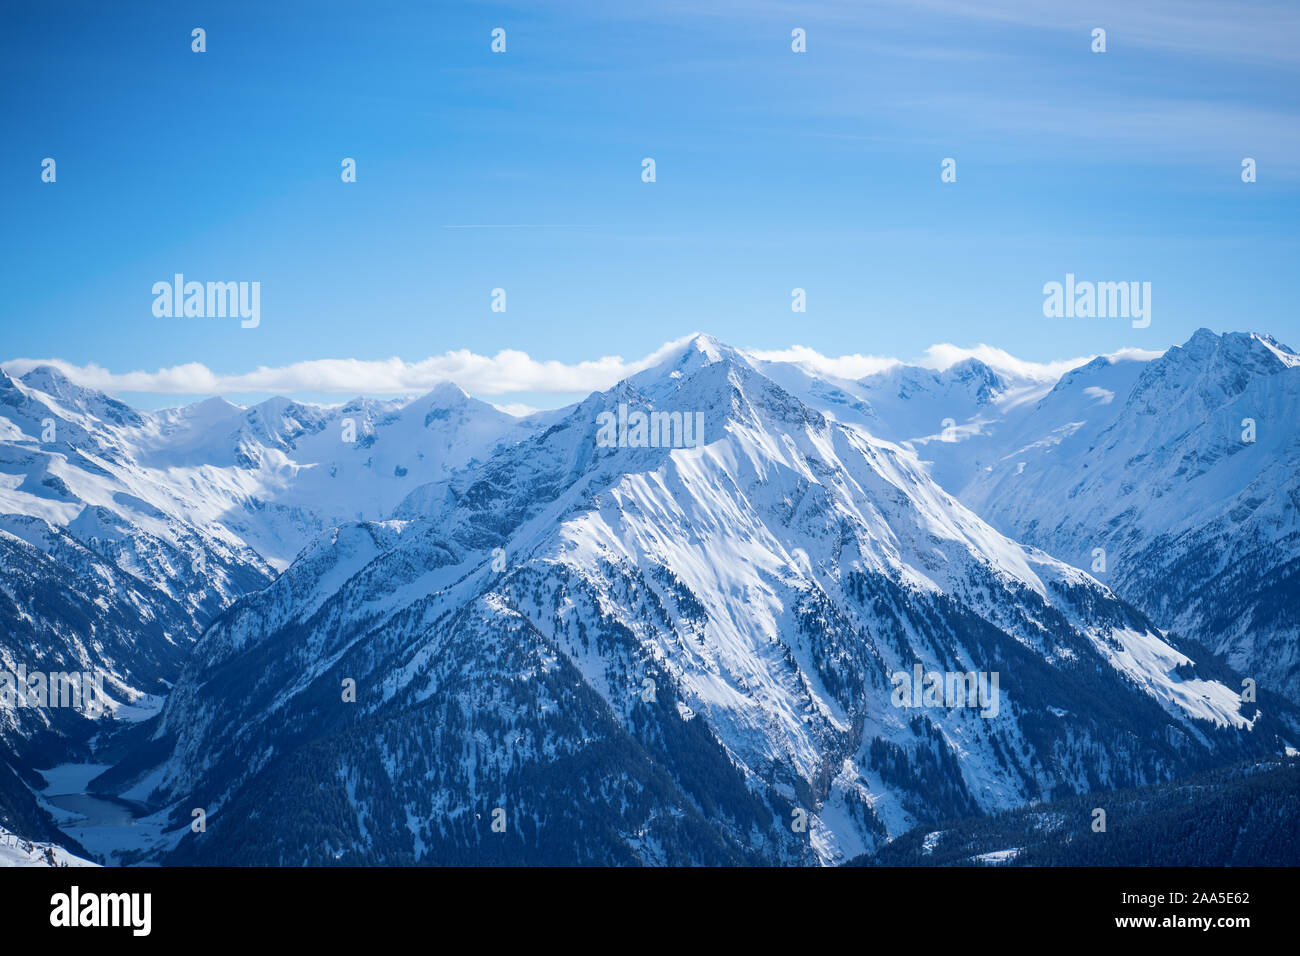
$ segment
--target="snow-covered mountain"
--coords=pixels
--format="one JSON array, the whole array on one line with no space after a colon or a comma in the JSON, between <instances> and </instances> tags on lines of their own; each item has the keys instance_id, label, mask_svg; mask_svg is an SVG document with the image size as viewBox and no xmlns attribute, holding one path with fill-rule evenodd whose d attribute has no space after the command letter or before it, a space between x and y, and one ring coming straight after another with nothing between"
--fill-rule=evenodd
<instances>
[{"instance_id":1,"label":"snow-covered mountain","mask_svg":"<svg viewBox=\"0 0 1300 956\"><path fill-rule=\"evenodd\" d=\"M137 412L107 395L77 386L51 366L40 366L17 379L0 372L0 623L0 667L11 673L93 673L103 677L109 705L101 718L77 709L0 706L0 738L27 762L42 763L82 754L100 719L136 719L158 706L204 628L239 596L266 586L312 538L347 520L390 510L415 486L436 480L519 431L542 427L544 415L524 423L447 385L415 400L380 402L361 400L331 408L274 399L246 409L216 399L156 413Z\"/></svg>"},{"instance_id":2,"label":"snow-covered mountain","mask_svg":"<svg viewBox=\"0 0 1300 956\"><path fill-rule=\"evenodd\" d=\"M414 400L376 401L361 398L341 406L325 407L276 398L246 409L216 399L155 415L135 439L142 452L139 462L152 473L181 473L186 486L175 491L180 498L203 502L202 518L226 528L281 570L312 538L342 522L384 518L414 488L447 475L478 457L485 457L500 443L511 443L545 425L546 413L520 420L469 396L450 383Z\"/></svg>"},{"instance_id":3,"label":"snow-covered mountain","mask_svg":"<svg viewBox=\"0 0 1300 956\"><path fill-rule=\"evenodd\" d=\"M1168 628L1198 639L1264 688L1300 700L1300 527L1300 356L1265 335L1201 332L1136 371L1099 360L1064 377L1007 444L999 460L972 474L959 496L1001 529L1082 567L1098 566L1097 576Z\"/></svg>"},{"instance_id":4,"label":"snow-covered mountain","mask_svg":"<svg viewBox=\"0 0 1300 956\"><path fill-rule=\"evenodd\" d=\"M1240 699L1237 675L1189 659L1145 617L1087 574L1003 536L938 486L912 452L810 408L738 352L700 335L659 365L577 405L542 431L409 496L390 521L346 524L305 551L272 586L238 601L210 627L163 711L153 738L170 753L158 767L134 768L183 831L195 806L209 810L208 831L183 836L173 862L829 862L860 853L921 822L1012 807L1041 798L1160 781L1237 756L1278 752L1285 732L1273 716ZM598 439L603 415L639 411L704 416L700 447L609 447ZM899 675L926 672L999 675L995 707L898 706Z\"/></svg>"},{"instance_id":5,"label":"snow-covered mountain","mask_svg":"<svg viewBox=\"0 0 1300 956\"><path fill-rule=\"evenodd\" d=\"M28 840L0 826L0 867L92 867L97 865L70 852L63 847L52 843Z\"/></svg>"},{"instance_id":6,"label":"snow-covered mountain","mask_svg":"<svg viewBox=\"0 0 1300 956\"><path fill-rule=\"evenodd\" d=\"M0 372L0 515L12 516L3 527L42 549L39 526L61 529L114 564L184 605L195 622L204 621L254 584L266 583L273 570L247 545L218 524L196 519L195 510L202 506L185 476L140 466L141 437L150 430L151 419L102 394L75 386L53 368L41 367L16 380Z\"/></svg>"},{"instance_id":7,"label":"snow-covered mountain","mask_svg":"<svg viewBox=\"0 0 1300 956\"><path fill-rule=\"evenodd\" d=\"M856 381L835 380L788 362L765 369L821 410L845 422L855 422L916 452L940 484L1001 531L1095 575L1161 626L1198 640L1266 689L1300 703L1300 618L1289 598L1300 591L1300 356L1267 335L1200 330L1184 345L1165 352L1099 357L1056 378L969 359L941 371L902 366Z\"/></svg>"},{"instance_id":8,"label":"snow-covered mountain","mask_svg":"<svg viewBox=\"0 0 1300 956\"><path fill-rule=\"evenodd\" d=\"M858 379L837 378L806 362L769 360L755 364L768 376L806 403L840 422L862 426L872 434L916 452L943 487L959 491L974 473L987 465L986 458L1001 451L1001 445L992 443L1031 416L1036 405L1049 394L1061 377L1054 369L1010 360L992 364L971 355L941 369L900 364ZM1132 367L1158 354L1129 353L1111 360L1118 366Z\"/></svg>"},{"instance_id":9,"label":"snow-covered mountain","mask_svg":"<svg viewBox=\"0 0 1300 956\"><path fill-rule=\"evenodd\" d=\"M654 367L568 408L517 420L447 384L418 399L319 406L277 398L245 409L217 399L157 413L137 412L46 367L0 381L0 609L10 627L0 664L30 660L103 670L132 731L111 735L117 765L95 784L172 812L169 862L400 862L813 863L868 853L911 827L1088 792L1151 784L1286 747L1298 718L1286 703L1241 698L1243 672L1264 691L1288 687L1298 640L1286 600L1295 570L1295 354L1264 336L1199 336L1161 357L1098 359L1059 378L1028 366L967 360L940 371L901 366L852 382L795 363L763 361L697 335ZM0 713L18 772L86 755L95 728L71 713ZM985 707L898 698L915 669L1000 682ZM1232 446L1225 422L1254 417L1256 442ZM210 812L206 833L189 832L194 807ZM682 426L699 420L703 437L685 442ZM1237 672L1212 658L1197 641L1224 652ZM1093 547L1106 548L1106 569L1093 572Z\"/></svg>"}]
</instances>

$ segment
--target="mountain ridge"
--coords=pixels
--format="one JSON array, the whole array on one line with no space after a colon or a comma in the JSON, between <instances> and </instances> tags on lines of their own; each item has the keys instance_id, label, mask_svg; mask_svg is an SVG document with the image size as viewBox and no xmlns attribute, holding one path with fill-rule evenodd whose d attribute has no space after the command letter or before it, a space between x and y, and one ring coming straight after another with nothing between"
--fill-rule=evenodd
<instances>
[{"instance_id":1,"label":"mountain ridge","mask_svg":"<svg viewBox=\"0 0 1300 956\"><path fill-rule=\"evenodd\" d=\"M94 418L105 399L32 375L64 395L64 404L0 381L0 471L18 468L18 484L0 483L0 518L49 548L61 534L190 609L162 712L143 726L161 763L130 758L102 778L173 815L170 835L147 854L173 862L836 862L870 850L918 823L1012 808L1048 796L1152 783L1287 745L1300 721L1273 693L1279 683L1261 670L1261 704L1246 697L1239 673L1203 653L1207 629L1178 628L1126 602L1077 554L977 497L1045 467L1021 448L1066 449L1108 433L1137 388L1162 395L1158 367L1211 375L1195 394L1230 400L1290 372L1289 350L1264 335L1227 342L1253 356L1241 379L1204 337L1155 359L1097 358L1051 382L969 358L942 370L893 368L858 381L825 377L697 335L663 351L655 364L566 408L515 420L449 384L416 399L317 406L281 397L244 408L214 398L179 410ZM893 706L890 685L918 664L926 671L1001 675L998 713ZM602 445L600 415L642 415L654 426L630 441ZM257 809L271 791L320 813L324 830ZM173 575L187 561L198 582L220 567L230 583L203 605ZM210 808L214 841L185 833L192 805ZM699 445L674 440L673 416L701 416ZM40 406L59 415L53 447L36 439ZM486 826L499 809L509 817L507 840ZM1255 480L1260 489L1288 487L1276 471ZM67 748L85 747L87 730L71 728Z\"/></svg>"}]
</instances>

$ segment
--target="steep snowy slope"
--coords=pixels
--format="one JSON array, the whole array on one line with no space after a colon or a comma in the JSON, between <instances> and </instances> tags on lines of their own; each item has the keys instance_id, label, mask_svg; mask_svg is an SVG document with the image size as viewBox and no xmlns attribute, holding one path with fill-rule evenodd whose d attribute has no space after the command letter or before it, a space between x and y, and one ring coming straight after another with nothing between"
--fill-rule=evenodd
<instances>
[{"instance_id":1,"label":"steep snowy slope","mask_svg":"<svg viewBox=\"0 0 1300 956\"><path fill-rule=\"evenodd\" d=\"M50 366L42 366L15 380L0 373L0 513L37 516L84 539L97 535L96 521L128 526L193 557L217 589L224 585L216 563L285 567L309 540L345 520L384 518L412 490L547 426L551 412L517 419L447 383L418 398L382 402L362 398L341 406L318 406L276 397L246 409L218 399L154 413L137 412L107 396L75 385ZM175 596L188 598L203 581L187 580ZM163 588L173 583L172 567L151 578ZM241 588L220 593L222 607Z\"/></svg>"},{"instance_id":2,"label":"steep snowy slope","mask_svg":"<svg viewBox=\"0 0 1300 956\"><path fill-rule=\"evenodd\" d=\"M498 444L513 444L545 424L545 414L519 420L469 396L449 383L417 399L381 402L361 398L341 406L322 407L276 398L246 409L215 399L190 407L159 413L131 438L142 466L166 484L176 500L188 502L202 519L224 527L282 569L310 539L344 521L384 519L417 486L446 477L453 470L490 454Z\"/></svg>"},{"instance_id":3,"label":"steep snowy slope","mask_svg":"<svg viewBox=\"0 0 1300 956\"><path fill-rule=\"evenodd\" d=\"M246 410L217 399L158 413L139 413L106 395L77 386L52 367L37 367L18 379L0 373L0 564L6 575L0 586L0 670L15 675L86 673L103 680L108 702L103 713L0 696L0 738L21 770L86 756L90 740L113 719L138 719L160 703L202 630L237 597L266 586L314 535L327 534L341 521L390 511L413 487L434 480L545 422L545 415L528 421L512 418L448 385L416 400L377 402L366 400L329 408L273 399Z\"/></svg>"},{"instance_id":4,"label":"steep snowy slope","mask_svg":"<svg viewBox=\"0 0 1300 956\"><path fill-rule=\"evenodd\" d=\"M942 490L909 452L819 414L726 346L701 335L659 366L579 404L544 431L410 497L391 523L351 525L318 540L274 585L237 603L210 628L164 710L156 739L170 748L153 800L175 805L178 828L197 805L212 813L207 833L185 835L174 861L343 862L688 862L839 860L923 822L1095 789L1141 784L1281 745L1275 720L1238 698L1239 677L1221 669L1202 670L1090 576L1002 536ZM641 410L704 416L702 447L608 447L597 439L600 416ZM922 671L977 673L1000 681L987 706L896 706L899 676Z\"/></svg>"},{"instance_id":5,"label":"steep snowy slope","mask_svg":"<svg viewBox=\"0 0 1300 956\"><path fill-rule=\"evenodd\" d=\"M0 740L9 756L25 766L48 766L51 761L86 754L86 743L99 720L134 717L133 707L146 695L164 695L198 634L185 607L100 556L61 531L32 519L0 518L0 668L10 692L0 692ZM78 686L51 696L52 674L77 674ZM46 695L18 697L18 684L25 683ZM97 706L88 706L92 682Z\"/></svg>"},{"instance_id":6,"label":"steep snowy slope","mask_svg":"<svg viewBox=\"0 0 1300 956\"><path fill-rule=\"evenodd\" d=\"M1300 356L1266 336L1236 333L1219 336L1201 329L1186 344L1149 363L1124 368L1100 359L1067 375L1005 441L999 458L971 471L957 493L962 500L1003 531L1083 568L1097 568L1096 576L1166 627L1201 641L1263 687L1300 702L1300 618L1294 599L1300 584Z\"/></svg>"},{"instance_id":7,"label":"steep snowy slope","mask_svg":"<svg viewBox=\"0 0 1300 956\"><path fill-rule=\"evenodd\" d=\"M193 523L180 503L169 512L157 507L156 484L138 468L130 439L148 419L107 396L75 386L52 369L37 368L18 381L0 373L0 655L0 741L19 771L86 756L91 738L111 721L137 719L141 708L157 708L197 637L213 616L241 594L269 583L272 568L223 527ZM14 811L10 791L0 791L0 809ZM92 685L98 708L86 706ZM48 695L57 674L61 693ZM69 686L65 674L75 674L77 683ZM42 693L19 693L29 687Z\"/></svg>"},{"instance_id":8,"label":"steep snowy slope","mask_svg":"<svg viewBox=\"0 0 1300 956\"><path fill-rule=\"evenodd\" d=\"M1096 575L1164 628L1174 628L1212 648L1264 687L1300 702L1300 622L1285 595L1296 592L1300 541L1297 537L1298 356L1266 335L1232 334L1220 337L1202 329L1184 346L1165 353L1125 353L1098 358L1054 380L1012 367L996 369L972 359L940 372L902 365L857 381L837 380L792 363L765 363L764 371L824 413L893 440L916 452L939 483L1000 530Z\"/></svg>"},{"instance_id":9,"label":"steep snowy slope","mask_svg":"<svg viewBox=\"0 0 1300 956\"><path fill-rule=\"evenodd\" d=\"M93 867L97 865L74 854L57 844L28 840L0 826L0 867Z\"/></svg>"},{"instance_id":10,"label":"steep snowy slope","mask_svg":"<svg viewBox=\"0 0 1300 956\"><path fill-rule=\"evenodd\" d=\"M0 515L40 519L38 523L58 527L105 558L187 607L199 626L249 588L263 584L273 575L267 563L224 527L194 519L199 501L168 490L165 476L140 467L136 439L150 420L107 396L74 386L53 369L41 366L19 381L0 373ZM42 540L15 532L39 548Z\"/></svg>"},{"instance_id":11,"label":"steep snowy slope","mask_svg":"<svg viewBox=\"0 0 1300 956\"><path fill-rule=\"evenodd\" d=\"M976 473L1002 458L1025 429L1042 428L1034 410L1061 379L1052 370L1009 360L997 367L975 358L967 358L941 370L901 364L856 380L835 378L808 364L790 361L767 361L754 363L765 374L812 407L840 422L864 426L874 437L887 439L916 452L939 483L949 491L960 491ZM1132 378L1158 353L1128 353L1093 361Z\"/></svg>"}]
</instances>

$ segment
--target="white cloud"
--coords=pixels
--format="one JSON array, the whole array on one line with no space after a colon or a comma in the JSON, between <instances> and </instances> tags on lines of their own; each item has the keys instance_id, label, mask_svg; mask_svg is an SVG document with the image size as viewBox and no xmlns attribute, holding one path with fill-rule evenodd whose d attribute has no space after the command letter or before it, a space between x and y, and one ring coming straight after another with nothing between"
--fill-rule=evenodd
<instances>
[{"instance_id":1,"label":"white cloud","mask_svg":"<svg viewBox=\"0 0 1300 956\"><path fill-rule=\"evenodd\" d=\"M746 350L745 355L762 362L787 362L795 364L814 374L844 379L858 380L906 363L941 371L968 359L975 359L1008 376L1037 383L1054 383L1065 373L1096 358L1092 355L1048 362L1034 362L1020 359L999 348L983 344L964 348L945 342L929 347L921 358L910 363L891 357L855 354L838 357L828 357L810 348L798 345L779 350ZM1151 361L1164 352L1136 349L1125 349L1105 356L1113 360Z\"/></svg>"},{"instance_id":2,"label":"white cloud","mask_svg":"<svg viewBox=\"0 0 1300 956\"><path fill-rule=\"evenodd\" d=\"M513 417L520 418L525 417L539 411L539 408L522 403L492 403L495 408L500 411Z\"/></svg>"},{"instance_id":3,"label":"white cloud","mask_svg":"<svg viewBox=\"0 0 1300 956\"><path fill-rule=\"evenodd\" d=\"M808 347L796 345L785 349L775 350L746 350L744 354L760 362L772 362L796 364L811 372L832 377L854 380L874 374L902 364L899 359L872 355L854 354L838 357L828 357Z\"/></svg>"},{"instance_id":4,"label":"white cloud","mask_svg":"<svg viewBox=\"0 0 1300 956\"><path fill-rule=\"evenodd\" d=\"M504 350L491 357L461 349L415 362L394 358L382 360L336 359L313 360L233 374L219 374L196 362L153 371L113 372L95 364L80 366L58 359L16 359L3 363L4 371L17 377L40 365L52 365L77 384L110 393L139 393L165 395L214 395L318 393L348 395L406 395L424 392L443 382L453 382L468 393L487 396L518 394L583 395L608 388L627 377L659 363L679 350L690 336L667 343L643 358L631 362L615 355L574 363L536 360L520 350ZM931 346L917 364L940 371L968 358L977 358L1000 372L1036 382L1053 382L1070 369L1089 362L1094 356L1044 363L1020 360L1000 349L985 345L965 348L946 343ZM856 380L904 364L898 358L858 354L831 357L800 345L778 350L745 350L743 354L759 362L793 362L818 375ZM1112 354L1110 358L1148 361L1163 353L1132 349ZM518 402L497 405L513 414L526 414L534 409Z\"/></svg>"},{"instance_id":5,"label":"white cloud","mask_svg":"<svg viewBox=\"0 0 1300 956\"><path fill-rule=\"evenodd\" d=\"M916 364L941 371L968 359L975 359L998 371L1014 377L1039 382L1054 382L1068 371L1092 360L1096 356L1089 356L1043 363L1021 360L998 348L982 344L967 349L947 343L929 346L923 359Z\"/></svg>"},{"instance_id":6,"label":"white cloud","mask_svg":"<svg viewBox=\"0 0 1300 956\"><path fill-rule=\"evenodd\" d=\"M523 351L505 349L490 357L461 349L411 363L396 357L382 360L338 359L310 360L277 367L262 366L247 373L219 374L196 362L153 371L112 372L92 363L81 367L59 359L15 359L2 364L6 373L19 376L40 365L53 366L79 385L111 393L129 392L187 395L312 392L351 395L402 395L427 391L439 383L454 382L467 392L482 395L502 395L516 393L586 393L607 388L626 377L654 364L681 342L667 344L639 361L629 362L616 355L575 363L535 360Z\"/></svg>"}]
</instances>

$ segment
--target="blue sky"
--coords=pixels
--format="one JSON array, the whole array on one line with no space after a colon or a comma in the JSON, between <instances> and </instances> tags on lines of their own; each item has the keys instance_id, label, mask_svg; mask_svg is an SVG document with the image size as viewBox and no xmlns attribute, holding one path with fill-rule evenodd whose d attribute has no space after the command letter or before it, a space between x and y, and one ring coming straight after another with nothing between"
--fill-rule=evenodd
<instances>
[{"instance_id":1,"label":"blue sky","mask_svg":"<svg viewBox=\"0 0 1300 956\"><path fill-rule=\"evenodd\" d=\"M1033 361L1181 343L1197 328L1264 331L1300 347L1295 295L1300 186L1300 14L1293 3L1034 3L1027 1L877 3L669 2L626 4L549 0L545 3L174 3L5 5L0 17L0 182L4 359L53 358L118 374L196 365L223 376L326 359L419 361L459 349L480 357L518 349L535 360L571 364L613 355L637 359L696 329L741 347L917 357L932 343L988 344ZM1152 283L1152 325L1134 330L1125 319L1044 319L1042 286L1070 272L1086 279ZM179 271L189 279L260 281L262 323L154 317L151 286ZM558 387L532 380L502 394L539 405ZM808 313L790 312L791 288L807 289ZM340 373L342 390L363 392L370 378ZM341 158L357 159L357 183L340 182ZM790 52L792 28L807 30L807 54ZM1107 53L1090 52L1092 28L1107 29ZM942 158L957 160L957 183L940 183ZM207 30L207 53L191 53L191 28ZM41 159L56 158L57 183L41 183ZM1240 162L1257 160L1258 182L1241 183ZM642 157L656 159L657 182L641 182ZM494 27L506 29L507 53L490 52ZM507 312L491 312L491 289L506 289ZM310 393L289 373L267 381ZM168 393L143 404L190 400Z\"/></svg>"}]
</instances>

